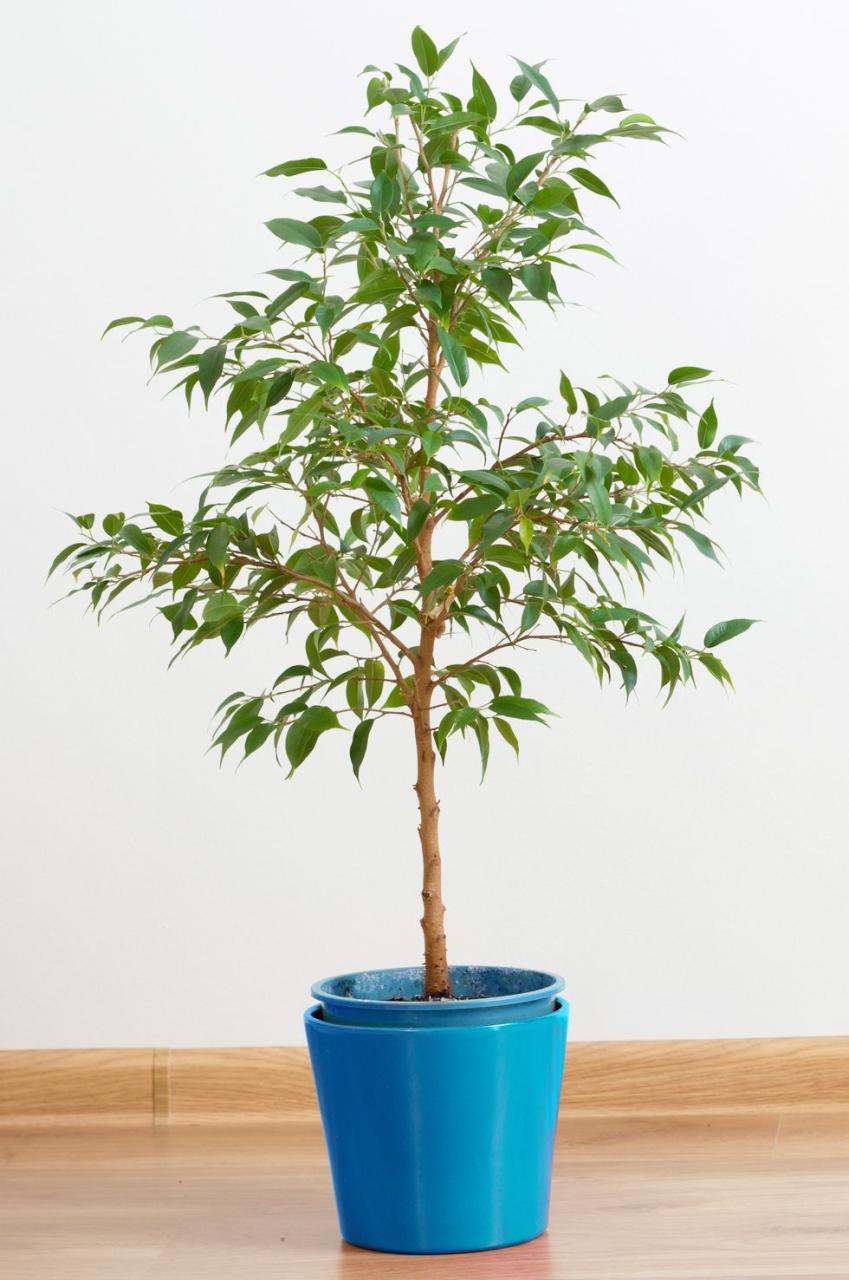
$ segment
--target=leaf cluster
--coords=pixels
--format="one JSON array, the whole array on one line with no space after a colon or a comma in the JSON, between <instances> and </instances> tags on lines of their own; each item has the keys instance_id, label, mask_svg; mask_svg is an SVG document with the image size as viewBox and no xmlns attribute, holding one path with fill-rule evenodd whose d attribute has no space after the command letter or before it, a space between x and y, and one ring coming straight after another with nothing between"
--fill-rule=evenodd
<instances>
[{"instance_id":1,"label":"leaf cluster","mask_svg":"<svg viewBox=\"0 0 849 1280\"><path fill-rule=\"evenodd\" d=\"M552 387L505 407L466 389L492 366L502 367L520 338L526 307L561 308L569 271L609 252L587 219L585 205L615 198L598 168L610 143L661 141L667 131L611 94L577 107L558 96L540 65L518 61L504 111L477 67L459 96L436 81L458 42L443 48L417 27L412 36L413 65L366 69L365 121L345 128L362 154L339 168L316 156L284 160L266 171L304 202L304 217L276 216L266 226L290 258L267 272L268 287L220 294L230 316L217 332L158 315L120 317L108 326L148 335L152 368L181 390L188 404L223 400L229 441L245 450L210 476L192 512L153 502L129 520L120 512L74 516L78 537L57 555L96 614L150 601L170 628L177 656L211 642L229 653L258 622L274 626L299 655L259 691L237 691L220 705L215 744L250 756L267 742L296 770L327 731L349 728L351 765L358 776L373 727L387 716L414 712L424 645L431 654L436 744L443 758L452 735L472 736L486 769L492 730L518 752L516 725L550 715L546 705L525 695L519 673L501 659L539 640L575 650L600 681L615 679L631 694L643 659L653 662L667 697L701 671L731 683L714 647L752 625L746 618L716 624L696 646L628 600L658 564L674 565L685 545L717 561L706 508L720 490L758 490L758 473L741 435L720 433L706 367L678 366L657 389L606 379L602 388L577 386L560 370ZM437 643L446 634L466 643L468 657Z\"/></svg>"}]
</instances>

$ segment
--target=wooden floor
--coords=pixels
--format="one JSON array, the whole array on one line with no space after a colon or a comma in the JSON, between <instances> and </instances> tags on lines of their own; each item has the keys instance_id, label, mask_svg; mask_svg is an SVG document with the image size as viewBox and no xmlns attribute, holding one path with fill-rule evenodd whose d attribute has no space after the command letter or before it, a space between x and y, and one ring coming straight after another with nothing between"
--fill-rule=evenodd
<instances>
[{"instance_id":1,"label":"wooden floor","mask_svg":"<svg viewBox=\"0 0 849 1280\"><path fill-rule=\"evenodd\" d=\"M615 1117L583 1115L563 1120L556 1159L550 1230L544 1237L515 1249L442 1258L377 1255L345 1246L338 1237L320 1128L311 1120L258 1125L28 1127L0 1130L0 1275L6 1280L365 1280L387 1277L420 1280L680 1280L849 1278L849 1113L751 1113Z\"/></svg>"}]
</instances>

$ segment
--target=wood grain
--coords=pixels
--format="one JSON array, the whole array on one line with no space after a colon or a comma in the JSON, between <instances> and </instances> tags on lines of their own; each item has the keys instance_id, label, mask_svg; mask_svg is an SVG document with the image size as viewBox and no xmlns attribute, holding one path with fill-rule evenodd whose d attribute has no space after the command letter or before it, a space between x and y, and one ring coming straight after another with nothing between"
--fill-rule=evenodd
<instances>
[{"instance_id":1,"label":"wood grain","mask_svg":"<svg viewBox=\"0 0 849 1280\"><path fill-rule=\"evenodd\" d=\"M527 1245L488 1253L422 1258L375 1254L344 1245L339 1238L320 1126L311 1120L246 1125L38 1127L0 1131L0 1274L14 1280L827 1280L845 1280L849 1272L849 1166L844 1115L793 1113L794 1138L784 1147L774 1139L786 1116L705 1113L680 1117L568 1115L562 1123L554 1164L550 1230Z\"/></svg>"},{"instance_id":2,"label":"wood grain","mask_svg":"<svg viewBox=\"0 0 849 1280\"><path fill-rule=\"evenodd\" d=\"M170 1072L171 1050L167 1048L157 1048L152 1051L152 1123L157 1124L165 1124L169 1122L171 1109L170 1100Z\"/></svg>"},{"instance_id":3,"label":"wood grain","mask_svg":"<svg viewBox=\"0 0 849 1280\"><path fill-rule=\"evenodd\" d=\"M147 1119L151 1116L153 1100L153 1057L151 1049L76 1049L72 1050L0 1051L0 1121L17 1117L38 1121L72 1121L78 1119L106 1119L120 1121Z\"/></svg>"},{"instance_id":4,"label":"wood grain","mask_svg":"<svg viewBox=\"0 0 849 1280\"><path fill-rule=\"evenodd\" d=\"M670 1112L805 1108L832 1109L849 1106L849 1036L833 1037L644 1041L579 1043L568 1048L564 1093L565 1109L617 1112Z\"/></svg>"},{"instance_id":5,"label":"wood grain","mask_svg":"<svg viewBox=\"0 0 849 1280\"><path fill-rule=\"evenodd\" d=\"M307 1050L300 1047L289 1048L217 1049L184 1049L171 1051L169 1073L169 1118L172 1123L187 1122L197 1123L213 1119L253 1120L260 1119L284 1119L291 1116L318 1116L316 1097Z\"/></svg>"},{"instance_id":6,"label":"wood grain","mask_svg":"<svg viewBox=\"0 0 849 1280\"><path fill-rule=\"evenodd\" d=\"M0 1054L0 1122L42 1122L84 1119L110 1121L142 1120L159 1125L317 1117L317 1106L306 1048L9 1051ZM644 1115L712 1112L849 1111L849 1037L580 1043L569 1046L563 1096L563 1114Z\"/></svg>"}]
</instances>

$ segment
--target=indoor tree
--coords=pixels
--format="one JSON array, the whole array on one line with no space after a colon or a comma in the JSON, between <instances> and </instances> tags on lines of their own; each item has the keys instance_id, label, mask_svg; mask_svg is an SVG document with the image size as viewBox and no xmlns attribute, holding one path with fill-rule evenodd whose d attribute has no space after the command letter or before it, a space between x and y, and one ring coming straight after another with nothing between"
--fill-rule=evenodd
<instances>
[{"instance_id":1,"label":"indoor tree","mask_svg":"<svg viewBox=\"0 0 849 1280\"><path fill-rule=\"evenodd\" d=\"M173 323L168 315L122 317L109 324L149 334L154 372L175 378L188 403L223 396L231 445L242 445L208 480L191 514L154 502L141 515L77 515L78 536L58 554L98 618L132 589L167 619L179 655L209 641L229 652L256 623L270 625L299 655L259 689L232 693L220 706L215 742L223 754L238 744L246 757L268 744L296 771L328 731L349 727L351 765L358 776L374 726L389 715L407 718L414 739L421 853L426 996L449 994L434 766L457 734L476 742L485 772L493 733L518 752L515 725L550 715L545 703L525 694L510 652L544 640L575 651L600 681L615 679L629 696L643 656L655 661L666 696L701 671L731 683L714 647L752 625L746 618L717 623L697 646L626 599L628 583L641 587L659 560L673 565L684 542L716 560L716 546L704 528L707 500L726 487L757 490L759 478L738 434L719 437L715 407L703 388L709 369L674 367L660 389L609 380L595 390L573 385L567 372L546 370L541 389L508 406L467 390L471 367L500 367L519 335L525 306L561 307L568 269L608 252L584 217L584 204L614 197L595 166L613 141L660 141L666 130L612 94L580 106L559 96L540 67L519 61L503 115L488 81L474 66L462 97L436 84L458 41L440 48L418 27L412 34L413 65L367 69L365 122L345 129L361 155L335 169L316 157L287 160L266 171L308 204L303 217L273 217L267 229L290 251L265 288L221 295L232 313L222 332Z\"/></svg>"}]
</instances>

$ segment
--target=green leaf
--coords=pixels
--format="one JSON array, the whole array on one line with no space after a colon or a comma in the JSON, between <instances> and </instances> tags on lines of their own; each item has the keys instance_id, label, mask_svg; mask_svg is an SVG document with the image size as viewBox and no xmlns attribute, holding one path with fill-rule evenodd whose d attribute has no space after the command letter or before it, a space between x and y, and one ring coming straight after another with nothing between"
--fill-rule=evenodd
<instances>
[{"instance_id":1,"label":"green leaf","mask_svg":"<svg viewBox=\"0 0 849 1280\"><path fill-rule=\"evenodd\" d=\"M638 445L635 452L635 457L639 468L650 482L656 483L660 478L664 464L664 456L658 448L653 446Z\"/></svg>"},{"instance_id":2,"label":"green leaf","mask_svg":"<svg viewBox=\"0 0 849 1280\"><path fill-rule=\"evenodd\" d=\"M538 622L540 616L542 605L542 601L538 599L529 599L524 606L521 619L520 629L523 633L529 630Z\"/></svg>"},{"instance_id":3,"label":"green leaf","mask_svg":"<svg viewBox=\"0 0 849 1280\"><path fill-rule=\"evenodd\" d=\"M623 415L628 409L634 398L633 394L627 394L613 399L596 407L591 413L590 417L603 421L610 421Z\"/></svg>"},{"instance_id":4,"label":"green leaf","mask_svg":"<svg viewBox=\"0 0 849 1280\"><path fill-rule=\"evenodd\" d=\"M534 525L532 520L528 516L524 515L519 519L519 535L526 554L529 550L534 531Z\"/></svg>"},{"instance_id":5,"label":"green leaf","mask_svg":"<svg viewBox=\"0 0 849 1280\"><path fill-rule=\"evenodd\" d=\"M560 103L551 85L545 76L540 72L538 68L525 63L518 58L514 58L526 79L541 92L551 105L555 113L559 115Z\"/></svg>"},{"instance_id":6,"label":"green leaf","mask_svg":"<svg viewBox=\"0 0 849 1280\"><path fill-rule=\"evenodd\" d=\"M123 512L109 513L104 517L102 522L105 533L110 537L114 537L121 529L125 521L125 516Z\"/></svg>"},{"instance_id":7,"label":"green leaf","mask_svg":"<svg viewBox=\"0 0 849 1280\"><path fill-rule=\"evenodd\" d=\"M349 678L346 682L346 697L349 708L359 715L362 711L365 704L364 699L363 682L357 674Z\"/></svg>"},{"instance_id":8,"label":"green leaf","mask_svg":"<svg viewBox=\"0 0 849 1280\"><path fill-rule=\"evenodd\" d=\"M698 654L699 662L722 684L726 683L733 688L733 682L729 673L722 662L713 654L708 653Z\"/></svg>"},{"instance_id":9,"label":"green leaf","mask_svg":"<svg viewBox=\"0 0 849 1280\"><path fill-rule=\"evenodd\" d=\"M461 520L469 521L492 514L500 505L501 499L493 495L487 495L464 500L456 504L447 511L447 518L452 521Z\"/></svg>"},{"instance_id":10,"label":"green leaf","mask_svg":"<svg viewBox=\"0 0 849 1280\"><path fill-rule=\"evenodd\" d=\"M706 632L703 643L706 648L713 648L726 641L746 632L758 620L739 618L716 623Z\"/></svg>"},{"instance_id":11,"label":"green leaf","mask_svg":"<svg viewBox=\"0 0 849 1280\"><path fill-rule=\"evenodd\" d=\"M62 549L56 556L52 562L46 578L49 579L55 570L77 550L87 545L83 542L75 542Z\"/></svg>"},{"instance_id":12,"label":"green leaf","mask_svg":"<svg viewBox=\"0 0 849 1280\"><path fill-rule=\"evenodd\" d=\"M569 177L577 181L580 185L594 193L610 199L618 206L618 202L613 194L602 180L591 171L583 168L577 168L569 171Z\"/></svg>"},{"instance_id":13,"label":"green leaf","mask_svg":"<svg viewBox=\"0 0 849 1280\"><path fill-rule=\"evenodd\" d=\"M431 77L439 68L440 56L436 46L431 38L420 26L416 26L412 32L411 41L412 50L419 66L426 76Z\"/></svg>"},{"instance_id":14,"label":"green leaf","mask_svg":"<svg viewBox=\"0 0 849 1280\"><path fill-rule=\"evenodd\" d=\"M466 484L476 487L481 487L488 490L506 494L510 492L511 487L508 481L502 476L495 472L486 470L473 469L459 473L460 477Z\"/></svg>"},{"instance_id":15,"label":"green leaf","mask_svg":"<svg viewBox=\"0 0 849 1280\"><path fill-rule=\"evenodd\" d=\"M457 339L440 326L437 329L440 346L453 376L458 385L463 386L467 382L469 374L468 363L465 350Z\"/></svg>"},{"instance_id":16,"label":"green leaf","mask_svg":"<svg viewBox=\"0 0 849 1280\"><path fill-rule=\"evenodd\" d=\"M144 317L136 316L125 316L111 320L102 332L101 338L105 337L108 333L118 327L125 326L131 324L144 324Z\"/></svg>"},{"instance_id":17,"label":"green leaf","mask_svg":"<svg viewBox=\"0 0 849 1280\"><path fill-rule=\"evenodd\" d=\"M488 267L481 272L481 280L488 292L502 302L508 302L513 286L513 279L510 273L502 268Z\"/></svg>"},{"instance_id":18,"label":"green leaf","mask_svg":"<svg viewBox=\"0 0 849 1280\"><path fill-rule=\"evenodd\" d=\"M294 193L299 196L311 199L317 202L328 203L347 204L347 199L344 192L328 188L322 185L314 187L306 188L296 188Z\"/></svg>"},{"instance_id":19,"label":"green leaf","mask_svg":"<svg viewBox=\"0 0 849 1280\"><path fill-rule=\"evenodd\" d=\"M699 531L685 524L678 524L676 527L679 532L685 535L702 554L708 558L719 564L720 562L716 553L715 546L711 539Z\"/></svg>"},{"instance_id":20,"label":"green leaf","mask_svg":"<svg viewBox=\"0 0 849 1280\"><path fill-rule=\"evenodd\" d=\"M396 193L396 186L393 180L386 171L381 171L375 178L371 185L369 196L371 208L376 218L380 219L391 209Z\"/></svg>"},{"instance_id":21,"label":"green leaf","mask_svg":"<svg viewBox=\"0 0 849 1280\"><path fill-rule=\"evenodd\" d=\"M458 111L450 112L443 116L437 116L427 125L427 131L430 136L453 133L466 126L475 127L481 122L481 117L474 111Z\"/></svg>"},{"instance_id":22,"label":"green leaf","mask_svg":"<svg viewBox=\"0 0 849 1280\"><path fill-rule=\"evenodd\" d=\"M302 159L290 160L279 164L264 172L264 176L274 177L279 176L296 176L304 173L328 169L326 163L319 158L312 157Z\"/></svg>"},{"instance_id":23,"label":"green leaf","mask_svg":"<svg viewBox=\"0 0 849 1280\"><path fill-rule=\"evenodd\" d=\"M279 368L282 363L282 357L273 357L258 361L243 369L232 379L232 386L239 386L244 383L251 383L262 379Z\"/></svg>"},{"instance_id":24,"label":"green leaf","mask_svg":"<svg viewBox=\"0 0 849 1280\"><path fill-rule=\"evenodd\" d=\"M266 408L270 408L278 403L287 395L293 384L295 375L293 371L286 371L273 379L269 387L266 399Z\"/></svg>"},{"instance_id":25,"label":"green leaf","mask_svg":"<svg viewBox=\"0 0 849 1280\"><path fill-rule=\"evenodd\" d=\"M708 449L713 442L717 432L717 416L712 399L699 420L697 432L698 442L701 448Z\"/></svg>"},{"instance_id":26,"label":"green leaf","mask_svg":"<svg viewBox=\"0 0 849 1280\"><path fill-rule=\"evenodd\" d=\"M369 709L377 702L383 689L385 679L383 663L379 659L368 658L363 663L364 689Z\"/></svg>"},{"instance_id":27,"label":"green leaf","mask_svg":"<svg viewBox=\"0 0 849 1280\"><path fill-rule=\"evenodd\" d=\"M222 746L222 759L227 751L239 738L244 736L263 723L260 717L264 702L263 697L251 699L237 707L229 719L225 718L226 725L215 739L214 745ZM229 698L227 702L233 701Z\"/></svg>"},{"instance_id":28,"label":"green leaf","mask_svg":"<svg viewBox=\"0 0 849 1280\"><path fill-rule=\"evenodd\" d=\"M542 408L550 402L544 397L536 396L527 396L515 406L515 414L518 415L530 408Z\"/></svg>"},{"instance_id":29,"label":"green leaf","mask_svg":"<svg viewBox=\"0 0 849 1280\"><path fill-rule=\"evenodd\" d=\"M680 505L682 510L687 510L701 503L704 499L725 486L731 477L720 475L715 477L704 485L690 493L687 497Z\"/></svg>"},{"instance_id":30,"label":"green leaf","mask_svg":"<svg viewBox=\"0 0 849 1280\"><path fill-rule=\"evenodd\" d=\"M158 344L155 351L155 357L158 369L179 359L193 349L199 340L197 335L183 331L176 331L163 338Z\"/></svg>"},{"instance_id":31,"label":"green leaf","mask_svg":"<svg viewBox=\"0 0 849 1280\"><path fill-rule=\"evenodd\" d=\"M528 291L533 297L543 301L547 300L548 296L554 289L551 267L548 262L525 264L521 269L519 274L523 283Z\"/></svg>"},{"instance_id":32,"label":"green leaf","mask_svg":"<svg viewBox=\"0 0 849 1280\"><path fill-rule=\"evenodd\" d=\"M223 370L227 349L226 344L219 344L204 351L198 359L198 381L204 396L205 403L208 405L210 395L220 377Z\"/></svg>"},{"instance_id":33,"label":"green leaf","mask_svg":"<svg viewBox=\"0 0 849 1280\"><path fill-rule=\"evenodd\" d=\"M421 530L431 510L431 504L427 501L423 499L417 499L413 504L410 510L407 523L407 528L408 536L412 539L416 538Z\"/></svg>"},{"instance_id":34,"label":"green leaf","mask_svg":"<svg viewBox=\"0 0 849 1280\"><path fill-rule=\"evenodd\" d=\"M359 772L366 753L371 732L377 720L364 720L355 727L353 731L351 744L349 753L352 767L355 776L359 781Z\"/></svg>"},{"instance_id":35,"label":"green leaf","mask_svg":"<svg viewBox=\"0 0 849 1280\"><path fill-rule=\"evenodd\" d=\"M577 413L578 402L571 382L567 375L561 371L560 381L559 386L560 394L566 403L567 409L570 414Z\"/></svg>"},{"instance_id":36,"label":"green leaf","mask_svg":"<svg viewBox=\"0 0 849 1280\"><path fill-rule=\"evenodd\" d=\"M396 489L386 478L380 475L374 475L366 479L363 483L363 488L374 503L389 515L396 517L400 516L401 510L400 500Z\"/></svg>"},{"instance_id":37,"label":"green leaf","mask_svg":"<svg viewBox=\"0 0 849 1280\"><path fill-rule=\"evenodd\" d=\"M282 241L316 250L321 248L321 236L315 227L305 222L287 218L276 218L264 224Z\"/></svg>"},{"instance_id":38,"label":"green leaf","mask_svg":"<svg viewBox=\"0 0 849 1280\"><path fill-rule=\"evenodd\" d=\"M337 319L343 308L343 300L338 297L333 297L315 306L315 319L322 332L326 335Z\"/></svg>"},{"instance_id":39,"label":"green leaf","mask_svg":"<svg viewBox=\"0 0 849 1280\"><path fill-rule=\"evenodd\" d=\"M214 526L207 539L206 550L210 563L221 573L226 565L227 561L227 552L231 532L229 526L223 523L219 523Z\"/></svg>"},{"instance_id":40,"label":"green leaf","mask_svg":"<svg viewBox=\"0 0 849 1280\"><path fill-rule=\"evenodd\" d=\"M276 725L272 722L256 725L247 735L245 739L243 760L247 758L262 746L275 730Z\"/></svg>"},{"instance_id":41,"label":"green leaf","mask_svg":"<svg viewBox=\"0 0 849 1280\"><path fill-rule=\"evenodd\" d=\"M172 572L172 587L175 591L186 586L194 580L199 574L201 570L201 564L198 562L184 561Z\"/></svg>"},{"instance_id":42,"label":"green leaf","mask_svg":"<svg viewBox=\"0 0 849 1280\"><path fill-rule=\"evenodd\" d=\"M293 303L309 293L312 287L311 282L303 281L296 281L269 303L265 310L265 314L271 318L276 318Z\"/></svg>"},{"instance_id":43,"label":"green leaf","mask_svg":"<svg viewBox=\"0 0 849 1280\"><path fill-rule=\"evenodd\" d=\"M456 580L466 570L466 565L461 561L453 559L437 561L420 586L421 593L425 596L435 590L448 585Z\"/></svg>"},{"instance_id":44,"label":"green leaf","mask_svg":"<svg viewBox=\"0 0 849 1280\"><path fill-rule=\"evenodd\" d=\"M228 654L243 633L244 629L244 620L242 616L235 616L230 618L221 626L220 637L225 648L225 652Z\"/></svg>"},{"instance_id":45,"label":"green leaf","mask_svg":"<svg viewBox=\"0 0 849 1280\"><path fill-rule=\"evenodd\" d=\"M712 371L708 369L694 366L682 366L671 370L667 378L668 385L678 385L696 381L711 376Z\"/></svg>"},{"instance_id":46,"label":"green leaf","mask_svg":"<svg viewBox=\"0 0 849 1280\"><path fill-rule=\"evenodd\" d=\"M490 121L494 120L497 114L497 101L491 88L485 79L472 63L472 77L473 105Z\"/></svg>"},{"instance_id":47,"label":"green leaf","mask_svg":"<svg viewBox=\"0 0 849 1280\"><path fill-rule=\"evenodd\" d=\"M612 510L608 490L600 476L593 474L587 477L587 492L595 514L599 522L603 524L609 524L612 516Z\"/></svg>"},{"instance_id":48,"label":"green leaf","mask_svg":"<svg viewBox=\"0 0 849 1280\"><path fill-rule=\"evenodd\" d=\"M531 86L530 80L524 75L521 74L514 77L509 84L509 90L512 96L517 103L521 101L527 94Z\"/></svg>"},{"instance_id":49,"label":"green leaf","mask_svg":"<svg viewBox=\"0 0 849 1280\"><path fill-rule=\"evenodd\" d=\"M443 717L435 733L435 742L444 762L447 739L455 732L464 730L478 720L480 714L476 708L469 706L458 706Z\"/></svg>"},{"instance_id":50,"label":"green leaf","mask_svg":"<svg viewBox=\"0 0 849 1280\"><path fill-rule=\"evenodd\" d=\"M482 528L478 548L482 550L490 546L495 542L513 525L515 518L514 513L508 510L497 510L486 519Z\"/></svg>"},{"instance_id":51,"label":"green leaf","mask_svg":"<svg viewBox=\"0 0 849 1280\"><path fill-rule=\"evenodd\" d=\"M290 776L311 753L315 746L320 735L330 729L339 727L338 716L330 709L323 706L309 707L302 715L291 724L287 732L285 742L285 750L291 766Z\"/></svg>"},{"instance_id":52,"label":"green leaf","mask_svg":"<svg viewBox=\"0 0 849 1280\"><path fill-rule=\"evenodd\" d=\"M730 454L736 453L742 445L752 442L750 438L732 434L723 437L717 447L717 451L724 456Z\"/></svg>"},{"instance_id":53,"label":"green leaf","mask_svg":"<svg viewBox=\"0 0 849 1280\"><path fill-rule=\"evenodd\" d=\"M557 155L572 155L578 157L585 157L591 149L607 140L606 135L596 134L573 134L554 144L552 150Z\"/></svg>"},{"instance_id":54,"label":"green leaf","mask_svg":"<svg viewBox=\"0 0 849 1280\"><path fill-rule=\"evenodd\" d=\"M136 524L130 523L123 526L120 534L121 540L143 557L150 558L156 549L156 545L153 538L147 533L141 530Z\"/></svg>"},{"instance_id":55,"label":"green leaf","mask_svg":"<svg viewBox=\"0 0 849 1280\"><path fill-rule=\"evenodd\" d=\"M438 65L440 69L448 60L462 37L458 36L451 41L439 51L439 56Z\"/></svg>"},{"instance_id":56,"label":"green leaf","mask_svg":"<svg viewBox=\"0 0 849 1280\"><path fill-rule=\"evenodd\" d=\"M184 529L184 522L182 514L178 511L162 505L149 503L148 509L153 522L162 530L173 537L182 533Z\"/></svg>"},{"instance_id":57,"label":"green leaf","mask_svg":"<svg viewBox=\"0 0 849 1280\"><path fill-rule=\"evenodd\" d=\"M519 743L517 738L515 732L509 722L499 717L494 717L493 722L502 737L514 751L518 760L519 754Z\"/></svg>"},{"instance_id":58,"label":"green leaf","mask_svg":"<svg viewBox=\"0 0 849 1280\"><path fill-rule=\"evenodd\" d=\"M527 115L516 123L524 127L531 127L547 133L560 139L563 135L564 131L564 125L560 122L549 117L538 115Z\"/></svg>"},{"instance_id":59,"label":"green leaf","mask_svg":"<svg viewBox=\"0 0 849 1280\"><path fill-rule=\"evenodd\" d=\"M637 667L633 657L628 651L624 649L613 649L610 656L622 675L623 685L627 699L636 686L638 675Z\"/></svg>"},{"instance_id":60,"label":"green leaf","mask_svg":"<svg viewBox=\"0 0 849 1280\"><path fill-rule=\"evenodd\" d=\"M553 714L545 705L533 699L509 695L493 698L489 705L491 710L495 715L544 723L540 717Z\"/></svg>"},{"instance_id":61,"label":"green leaf","mask_svg":"<svg viewBox=\"0 0 849 1280\"><path fill-rule=\"evenodd\" d=\"M490 754L490 739L488 722L483 716L477 715L471 727L477 738L481 760L481 782L485 778Z\"/></svg>"},{"instance_id":62,"label":"green leaf","mask_svg":"<svg viewBox=\"0 0 849 1280\"><path fill-rule=\"evenodd\" d=\"M607 95L595 100L587 106L587 111L590 113L602 111L612 113L620 113L626 111L621 98L617 95Z\"/></svg>"},{"instance_id":63,"label":"green leaf","mask_svg":"<svg viewBox=\"0 0 849 1280\"><path fill-rule=\"evenodd\" d=\"M530 155L516 162L508 171L505 181L505 189L508 197L512 198L526 178L545 156L544 152Z\"/></svg>"},{"instance_id":64,"label":"green leaf","mask_svg":"<svg viewBox=\"0 0 849 1280\"><path fill-rule=\"evenodd\" d=\"M203 612L204 621L214 626L219 625L241 615L242 611L241 605L230 592L220 591L209 597L206 602Z\"/></svg>"},{"instance_id":65,"label":"green leaf","mask_svg":"<svg viewBox=\"0 0 849 1280\"><path fill-rule=\"evenodd\" d=\"M337 364L322 360L317 360L310 363L310 368L323 382L344 390L349 388L348 378L343 369Z\"/></svg>"}]
</instances>

